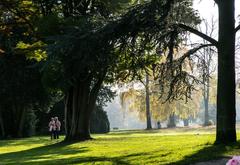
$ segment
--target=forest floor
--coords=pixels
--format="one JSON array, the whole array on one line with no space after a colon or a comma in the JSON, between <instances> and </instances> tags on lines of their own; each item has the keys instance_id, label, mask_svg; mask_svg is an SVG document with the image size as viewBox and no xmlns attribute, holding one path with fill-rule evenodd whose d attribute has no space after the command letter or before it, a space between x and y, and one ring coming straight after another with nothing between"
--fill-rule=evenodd
<instances>
[{"instance_id":1,"label":"forest floor","mask_svg":"<svg viewBox=\"0 0 240 165\"><path fill-rule=\"evenodd\" d=\"M4 140L0 141L0 165L13 164L21 165L20 164L34 165L37 164L88 164L158 164L171 164L175 165L192 164L199 162L204 162L210 160L216 160L224 158L225 161L233 155L240 155L240 138L238 143L229 146L213 145L215 137L214 131L214 127L203 128L200 127L196 128L185 128L165 129L148 131L146 130L118 131L113 132L106 134L93 135L94 140L69 144L61 143L64 137L63 136L58 140L52 140L48 137L34 137L17 140ZM238 137L240 137L240 132L239 131Z\"/></svg>"}]
</instances>

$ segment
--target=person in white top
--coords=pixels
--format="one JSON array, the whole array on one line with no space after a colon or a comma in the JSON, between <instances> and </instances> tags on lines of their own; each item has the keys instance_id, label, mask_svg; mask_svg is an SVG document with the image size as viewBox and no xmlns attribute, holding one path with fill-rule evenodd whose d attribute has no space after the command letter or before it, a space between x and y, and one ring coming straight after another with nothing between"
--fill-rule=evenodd
<instances>
[{"instance_id":1,"label":"person in white top","mask_svg":"<svg viewBox=\"0 0 240 165\"><path fill-rule=\"evenodd\" d=\"M56 117L54 118L56 127L55 135L55 138L59 139L59 136L61 128L61 123L58 119L58 117Z\"/></svg>"},{"instance_id":2,"label":"person in white top","mask_svg":"<svg viewBox=\"0 0 240 165\"><path fill-rule=\"evenodd\" d=\"M49 131L51 135L51 139L55 138L56 125L55 121L56 120L52 117L50 122L49 123L48 127L49 125Z\"/></svg>"}]
</instances>

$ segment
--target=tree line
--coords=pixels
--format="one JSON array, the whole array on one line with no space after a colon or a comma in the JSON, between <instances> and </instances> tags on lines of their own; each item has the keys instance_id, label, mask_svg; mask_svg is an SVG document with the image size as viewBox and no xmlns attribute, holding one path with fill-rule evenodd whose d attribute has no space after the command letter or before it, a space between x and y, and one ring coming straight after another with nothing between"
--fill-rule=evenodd
<instances>
[{"instance_id":1,"label":"tree line","mask_svg":"<svg viewBox=\"0 0 240 165\"><path fill-rule=\"evenodd\" d=\"M65 141L85 140L90 138L90 118L97 104L98 97L103 85L115 83L142 79L143 72L148 73L149 68L153 68L156 77L159 82L159 91L160 95L164 93L167 101L183 98L189 99L194 88L194 84L199 83L197 79L183 69L184 61L191 60L194 54L201 49L209 46L216 47L218 54L217 120L217 126L216 143L227 143L236 141L235 116L236 116L235 103L235 36L240 27L235 27L234 0L214 0L219 8L219 36L217 40L197 30L196 27L201 21L197 13L192 7L192 0L186 0L177 1L171 0L132 1L122 0L113 1L109 0L104 1L96 0L63 0L59 1L49 0L1 0L0 5L1 22L0 27L0 43L1 65L8 66L7 61L14 66L1 70L5 76L1 77L3 97L1 105L0 124L2 128L3 111L7 110L18 112L14 121L18 121L20 127L21 123L24 118L20 118L26 111L34 108L47 109L56 102L63 99L65 108L64 116L66 137ZM206 40L207 44L200 44L189 50L179 57L174 57L174 51L178 49L185 38L187 32L193 33ZM17 59L27 63L22 70L16 68L19 63ZM165 55L165 60L159 63L158 59ZM19 73L21 80L14 81ZM7 78L13 84L4 83ZM7 72L12 70L12 75Z\"/></svg>"}]
</instances>

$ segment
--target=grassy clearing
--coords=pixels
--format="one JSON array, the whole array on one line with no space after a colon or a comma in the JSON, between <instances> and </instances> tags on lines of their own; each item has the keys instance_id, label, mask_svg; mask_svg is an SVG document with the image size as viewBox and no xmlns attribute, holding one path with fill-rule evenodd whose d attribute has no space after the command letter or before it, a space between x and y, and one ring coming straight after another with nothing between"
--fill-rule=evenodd
<instances>
[{"instance_id":1,"label":"grassy clearing","mask_svg":"<svg viewBox=\"0 0 240 165\"><path fill-rule=\"evenodd\" d=\"M240 155L240 142L228 147L220 146L212 146L215 136L213 133L213 128L205 129L207 128L197 128L193 129L185 128L179 129L168 129L148 131L141 131L137 130L133 131L120 131L114 132L104 135L94 135L95 140L71 144L57 143L64 139L63 138L58 141L53 141L49 140L49 137L36 137L18 140L0 141L0 164L27 164L31 165L40 164L177 164L190 164L195 162L219 158L221 157L233 155Z\"/></svg>"}]
</instances>

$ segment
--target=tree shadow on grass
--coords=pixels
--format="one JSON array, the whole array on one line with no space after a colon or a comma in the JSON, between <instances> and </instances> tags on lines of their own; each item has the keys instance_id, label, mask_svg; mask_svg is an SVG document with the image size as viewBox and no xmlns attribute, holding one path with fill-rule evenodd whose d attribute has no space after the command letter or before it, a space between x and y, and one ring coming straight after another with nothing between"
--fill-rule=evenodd
<instances>
[{"instance_id":1,"label":"tree shadow on grass","mask_svg":"<svg viewBox=\"0 0 240 165\"><path fill-rule=\"evenodd\" d=\"M14 139L4 139L0 140L0 147L9 146L24 145L40 144L44 144L42 143L46 144L45 143L50 141L48 140L46 141L47 138L45 137L33 137L35 138L30 137L32 138L28 138Z\"/></svg>"},{"instance_id":2,"label":"tree shadow on grass","mask_svg":"<svg viewBox=\"0 0 240 165\"><path fill-rule=\"evenodd\" d=\"M239 150L239 154L240 152L240 141L237 141L239 142L227 146L223 145L218 145L206 144L206 147L205 147L197 152L191 155L185 156L184 159L181 160L176 162L170 163L172 165L187 165L196 163L201 162L215 160L225 158L229 159L231 157L225 155L228 151ZM236 153L236 152L237 151L233 152Z\"/></svg>"},{"instance_id":3,"label":"tree shadow on grass","mask_svg":"<svg viewBox=\"0 0 240 165\"><path fill-rule=\"evenodd\" d=\"M35 165L40 164L47 165L56 164L60 165L73 164L114 164L129 165L130 163L128 159L133 158L137 159L138 155L140 157L146 154L147 153L139 153L135 154L130 154L122 156L117 156L113 157L109 156L79 156L68 158L63 158L52 160L43 160L35 162L29 161L30 162L25 161L24 163L21 164L28 165Z\"/></svg>"},{"instance_id":4,"label":"tree shadow on grass","mask_svg":"<svg viewBox=\"0 0 240 165\"><path fill-rule=\"evenodd\" d=\"M48 145L46 146L38 147L22 151L8 153L0 154L0 165L4 165L9 164L7 165L16 164L20 165L22 164L26 165L49 164L49 165L56 164L62 165L69 164L115 164L127 165L130 164L130 161L138 160L142 157L148 155L150 156L152 154L146 152L136 153L117 156L105 155L96 156L94 155L91 156L87 155L81 155L81 153L85 153L89 151L91 151L86 147L80 147L74 148L68 145L74 144L72 143L57 143L55 144Z\"/></svg>"},{"instance_id":5,"label":"tree shadow on grass","mask_svg":"<svg viewBox=\"0 0 240 165\"><path fill-rule=\"evenodd\" d=\"M72 155L80 153L87 152L88 151L87 147L80 147L76 149L75 148L67 147L69 145L73 143L67 143L59 142L61 143L57 143L45 146L33 148L31 149L21 151L13 152L8 153L0 154L0 165L3 164L25 164L28 162L34 161L39 164L39 161L43 160L54 159L58 156L61 155ZM29 164L36 164L33 162Z\"/></svg>"}]
</instances>

